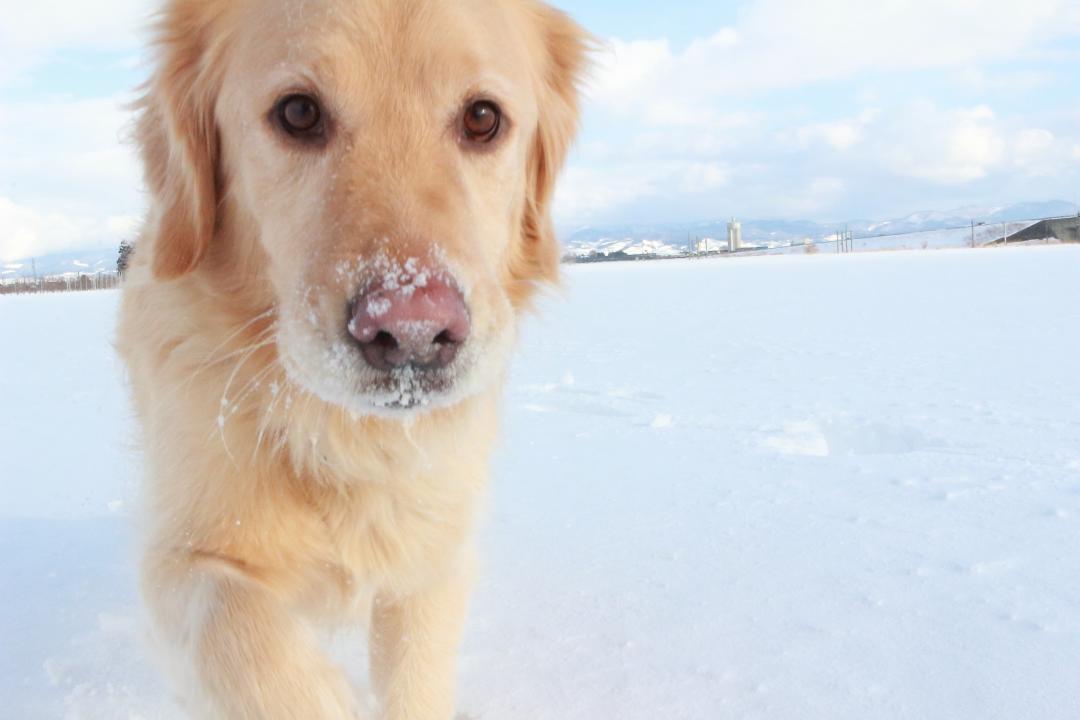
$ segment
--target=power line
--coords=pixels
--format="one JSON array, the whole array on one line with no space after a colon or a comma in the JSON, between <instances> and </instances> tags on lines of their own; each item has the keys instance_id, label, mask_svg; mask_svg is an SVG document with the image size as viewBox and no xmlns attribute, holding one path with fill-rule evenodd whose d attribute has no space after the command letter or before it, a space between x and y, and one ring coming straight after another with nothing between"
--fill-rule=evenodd
<instances>
[{"instance_id":1,"label":"power line","mask_svg":"<svg viewBox=\"0 0 1080 720\"><path fill-rule=\"evenodd\" d=\"M870 240L921 234L968 229L968 225L961 226L950 226L920 230L913 230L890 233L884 233L856 236L851 232L849 240ZM982 226L990 226L1029 223L1033 224L1043 221L1065 219L1071 219L1073 215L1066 215L1001 221L977 222L972 221L972 229ZM811 241L810 245L827 245L845 242L845 238L839 236L835 239L829 240L824 239ZM754 248L758 250L769 249L782 249L793 246L777 246L773 248Z\"/></svg>"}]
</instances>

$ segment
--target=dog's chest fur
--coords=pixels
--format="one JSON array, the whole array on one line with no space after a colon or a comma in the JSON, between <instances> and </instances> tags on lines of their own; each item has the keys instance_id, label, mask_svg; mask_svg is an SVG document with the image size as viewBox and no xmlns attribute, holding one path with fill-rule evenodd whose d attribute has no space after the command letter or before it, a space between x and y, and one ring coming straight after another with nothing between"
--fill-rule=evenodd
<instances>
[{"instance_id":1,"label":"dog's chest fur","mask_svg":"<svg viewBox=\"0 0 1080 720\"><path fill-rule=\"evenodd\" d=\"M469 488L461 488L452 500L431 489L438 480L415 477L400 483L409 487L364 484L318 493L314 506L325 532L325 546L319 554L327 556L343 601L347 607L358 597L363 598L373 591L404 595L430 581L433 569L454 566L454 557L464 545L471 530L476 494Z\"/></svg>"},{"instance_id":2,"label":"dog's chest fur","mask_svg":"<svg viewBox=\"0 0 1080 720\"><path fill-rule=\"evenodd\" d=\"M363 428L352 427L349 422L324 423L319 445L323 448L318 460L302 457L297 465L319 461L318 471L292 473L290 499L308 518L304 559L314 572L301 592L314 608L324 607L335 614L346 613L373 592L405 596L437 578L431 574L455 568L462 559L458 557L468 543L487 484L486 459L492 443L495 403L489 398L477 398L473 413L458 415L461 420L455 427L441 423L415 426L405 433L379 434L370 424ZM329 588L335 588L334 597L328 597Z\"/></svg>"}]
</instances>

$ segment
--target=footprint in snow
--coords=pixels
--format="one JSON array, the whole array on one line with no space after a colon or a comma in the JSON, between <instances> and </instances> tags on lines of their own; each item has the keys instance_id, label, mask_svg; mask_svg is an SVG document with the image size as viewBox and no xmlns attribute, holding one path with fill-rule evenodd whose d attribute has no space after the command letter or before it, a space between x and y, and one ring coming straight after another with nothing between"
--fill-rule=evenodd
<instances>
[{"instance_id":1,"label":"footprint in snow","mask_svg":"<svg viewBox=\"0 0 1080 720\"><path fill-rule=\"evenodd\" d=\"M941 443L934 443L917 428L907 425L847 418L837 418L824 420L811 420L785 423L780 432L772 432L759 440L761 446L783 455L818 457L853 455L888 455L905 454L941 446Z\"/></svg>"},{"instance_id":2,"label":"footprint in snow","mask_svg":"<svg viewBox=\"0 0 1080 720\"><path fill-rule=\"evenodd\" d=\"M564 412L574 414L616 418L637 418L636 424L648 426L659 419L664 427L670 426L670 417L667 426L662 422L663 415L642 417L643 406L661 400L662 396L647 391L624 387L597 389L579 385L571 373L566 373L559 382L518 386L514 393L534 400L519 405L524 410L534 413ZM544 402L536 402L539 398L544 398Z\"/></svg>"}]
</instances>

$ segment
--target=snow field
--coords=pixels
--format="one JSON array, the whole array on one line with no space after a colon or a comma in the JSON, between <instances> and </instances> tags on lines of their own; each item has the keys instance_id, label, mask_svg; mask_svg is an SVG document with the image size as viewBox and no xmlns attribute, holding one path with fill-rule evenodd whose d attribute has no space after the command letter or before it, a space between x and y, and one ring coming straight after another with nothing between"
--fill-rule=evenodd
<instances>
[{"instance_id":1,"label":"snow field","mask_svg":"<svg viewBox=\"0 0 1080 720\"><path fill-rule=\"evenodd\" d=\"M482 542L484 565L461 658L459 712L470 720L660 718L1066 720L1080 713L1080 261L1080 246L586 265L568 269L565 297L552 296L526 325L506 400L506 426ZM0 718L180 718L142 648L131 543L138 460L120 371L109 346L116 295L94 293L0 299L0 393L6 410L0 423ZM355 676L362 672L362 647L355 635L343 633L329 642Z\"/></svg>"}]
</instances>

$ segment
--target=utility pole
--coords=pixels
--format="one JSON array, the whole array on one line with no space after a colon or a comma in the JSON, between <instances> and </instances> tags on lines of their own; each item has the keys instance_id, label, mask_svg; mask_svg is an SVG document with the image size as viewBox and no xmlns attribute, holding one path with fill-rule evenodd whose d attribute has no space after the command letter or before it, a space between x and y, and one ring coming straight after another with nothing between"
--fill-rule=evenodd
<instances>
[{"instance_id":1,"label":"utility pole","mask_svg":"<svg viewBox=\"0 0 1080 720\"><path fill-rule=\"evenodd\" d=\"M971 235L970 244L971 248L975 248L975 235L974 231L975 225L973 218L971 221Z\"/></svg>"}]
</instances>

